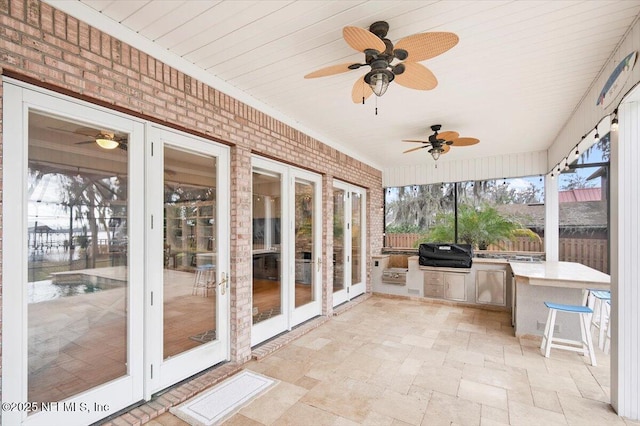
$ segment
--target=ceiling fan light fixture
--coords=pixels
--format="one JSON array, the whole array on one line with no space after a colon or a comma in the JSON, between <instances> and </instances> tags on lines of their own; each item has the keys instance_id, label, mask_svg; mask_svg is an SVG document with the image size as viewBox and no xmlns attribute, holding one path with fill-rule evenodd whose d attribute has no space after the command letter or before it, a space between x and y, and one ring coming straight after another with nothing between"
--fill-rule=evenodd
<instances>
[{"instance_id":1,"label":"ceiling fan light fixture","mask_svg":"<svg viewBox=\"0 0 640 426\"><path fill-rule=\"evenodd\" d=\"M379 97L383 95L386 91L388 87L390 82L394 79L394 74L390 71L386 69L374 69L365 75L364 79L366 83L370 85L371 88L375 95Z\"/></svg>"},{"instance_id":2,"label":"ceiling fan light fixture","mask_svg":"<svg viewBox=\"0 0 640 426\"><path fill-rule=\"evenodd\" d=\"M98 137L95 141L101 148L109 150L117 148L119 146L119 142L115 140L102 137Z\"/></svg>"},{"instance_id":3,"label":"ceiling fan light fixture","mask_svg":"<svg viewBox=\"0 0 640 426\"><path fill-rule=\"evenodd\" d=\"M442 149L440 148L433 148L430 150L429 151L434 160L435 161L437 161L439 159L442 152Z\"/></svg>"}]
</instances>

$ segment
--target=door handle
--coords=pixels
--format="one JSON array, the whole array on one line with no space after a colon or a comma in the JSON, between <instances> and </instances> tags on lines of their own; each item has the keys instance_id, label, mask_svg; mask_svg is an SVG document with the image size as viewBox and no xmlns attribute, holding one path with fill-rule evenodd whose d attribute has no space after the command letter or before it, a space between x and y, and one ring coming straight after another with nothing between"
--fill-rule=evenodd
<instances>
[{"instance_id":1,"label":"door handle","mask_svg":"<svg viewBox=\"0 0 640 426\"><path fill-rule=\"evenodd\" d=\"M222 286L220 290L222 296L223 295L227 292L226 291L228 281L228 277L226 273L222 272L221 275L221 279L219 283L217 284L220 286Z\"/></svg>"},{"instance_id":2,"label":"door handle","mask_svg":"<svg viewBox=\"0 0 640 426\"><path fill-rule=\"evenodd\" d=\"M322 263L322 258L320 257L318 257L317 264L317 272L320 272Z\"/></svg>"}]
</instances>

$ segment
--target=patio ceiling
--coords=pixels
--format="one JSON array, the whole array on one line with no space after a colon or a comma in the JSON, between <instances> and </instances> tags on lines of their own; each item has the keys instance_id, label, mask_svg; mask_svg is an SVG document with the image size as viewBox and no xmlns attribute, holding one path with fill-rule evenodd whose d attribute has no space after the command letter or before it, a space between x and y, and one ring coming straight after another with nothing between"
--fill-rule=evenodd
<instances>
[{"instance_id":1,"label":"patio ceiling","mask_svg":"<svg viewBox=\"0 0 640 426\"><path fill-rule=\"evenodd\" d=\"M457 130L461 135L480 139L479 145L454 148L438 161L547 150L640 12L640 1L257 1L97 0L63 1L46 0L50 4L69 13L250 104L378 168L415 165L433 161L425 150L405 154L401 152L416 145L400 142L404 139L427 139L432 124L443 124L443 130ZM354 82L367 72L363 69L316 79L303 79L309 72L334 64L362 62L363 55L350 48L342 37L343 26L367 27L379 19L390 23L388 38L394 42L411 34L434 31L455 32L460 38L458 45L438 57L421 62L435 74L440 84L432 91L411 90L392 82L386 94L379 98L370 97L365 105L352 103L350 94Z\"/></svg>"}]
</instances>

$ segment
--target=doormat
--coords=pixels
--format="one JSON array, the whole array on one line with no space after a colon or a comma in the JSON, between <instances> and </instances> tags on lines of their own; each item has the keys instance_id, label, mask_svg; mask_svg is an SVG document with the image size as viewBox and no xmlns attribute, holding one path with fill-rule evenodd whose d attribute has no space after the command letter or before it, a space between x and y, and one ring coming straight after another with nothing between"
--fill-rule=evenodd
<instances>
[{"instance_id":1,"label":"doormat","mask_svg":"<svg viewBox=\"0 0 640 426\"><path fill-rule=\"evenodd\" d=\"M265 392L280 381L247 370L243 371L220 383L209 390L175 407L170 408L170 412L191 425L198 426L209 426L218 424L236 412L256 397Z\"/></svg>"},{"instance_id":2,"label":"doormat","mask_svg":"<svg viewBox=\"0 0 640 426\"><path fill-rule=\"evenodd\" d=\"M207 343L216 339L216 330L212 329L189 337L189 339L193 340L200 343Z\"/></svg>"},{"instance_id":3,"label":"doormat","mask_svg":"<svg viewBox=\"0 0 640 426\"><path fill-rule=\"evenodd\" d=\"M269 319L274 316L280 315L281 313L280 307L275 307L277 308L272 308L258 313L254 315L253 316L253 324Z\"/></svg>"}]
</instances>

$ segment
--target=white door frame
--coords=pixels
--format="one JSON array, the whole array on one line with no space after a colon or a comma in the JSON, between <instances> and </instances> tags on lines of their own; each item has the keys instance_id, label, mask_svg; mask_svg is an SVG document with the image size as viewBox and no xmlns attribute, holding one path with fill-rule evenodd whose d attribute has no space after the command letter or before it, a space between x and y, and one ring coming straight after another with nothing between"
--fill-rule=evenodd
<instances>
[{"instance_id":1,"label":"white door frame","mask_svg":"<svg viewBox=\"0 0 640 426\"><path fill-rule=\"evenodd\" d=\"M344 288L333 293L333 307L337 306L365 292L366 288L366 232L367 228L366 219L366 189L340 181L334 180L333 187L344 191L345 195L343 199L345 216L343 227L344 230L343 235L343 262L344 266L343 271L343 276ZM361 249L360 258L361 278L360 282L352 283L352 267L353 263L352 254L352 226L354 214L361 214ZM361 201L361 208L360 212L353 212L351 199L354 194L360 195Z\"/></svg>"},{"instance_id":2,"label":"white door frame","mask_svg":"<svg viewBox=\"0 0 640 426\"><path fill-rule=\"evenodd\" d=\"M129 239L128 283L127 360L128 374L66 399L67 407L79 407L77 411L65 410L62 403L60 409L28 415L27 411L4 411L2 419L5 424L45 425L56 424L88 424L110 415L143 398L143 366L141 352L143 348L143 290L144 274L142 263L130 260L143 258L143 214L143 201L134 195L143 193L143 154L144 125L139 121L114 112L43 89L9 79L3 79L3 120L4 124L3 167L4 196L3 209L3 265L13 265L3 268L3 336L3 368L2 393L4 401L27 403L27 359L28 355L27 322L27 277L28 251L25 237L28 227L27 221L28 113L31 109L56 116L124 132L129 135L128 181L129 185L128 225ZM93 410L94 403L108 403L108 409L98 412Z\"/></svg>"},{"instance_id":3,"label":"white door frame","mask_svg":"<svg viewBox=\"0 0 640 426\"><path fill-rule=\"evenodd\" d=\"M322 181L320 175L257 156L252 156L252 169L258 169L279 174L281 178L280 186L281 196L281 219L280 269L281 303L282 314L266 320L252 326L251 337L251 345L254 346L315 316L321 315L322 303L321 298L322 290L320 273L316 272L318 260L314 260L314 271L313 275L315 293L313 302L295 309L295 254L294 250L295 242L294 230L295 222L295 182L296 178L312 182L316 185L314 193L314 247L316 258L321 253L322 207Z\"/></svg>"},{"instance_id":4,"label":"white door frame","mask_svg":"<svg viewBox=\"0 0 640 426\"><path fill-rule=\"evenodd\" d=\"M147 349L145 359L145 398L149 399L153 393L176 383L220 362L230 359L230 347L229 276L230 204L229 186L230 178L230 163L229 147L157 125L147 124L148 134L146 158L146 191L147 209L146 270L148 286L145 293L147 312L145 316L148 331L146 341ZM220 283L226 280L224 292L221 285L216 286L216 340L192 349L169 359L164 360L163 349L163 307L164 303L163 250L164 182L164 148L166 146L216 158L216 227L216 282Z\"/></svg>"}]
</instances>

